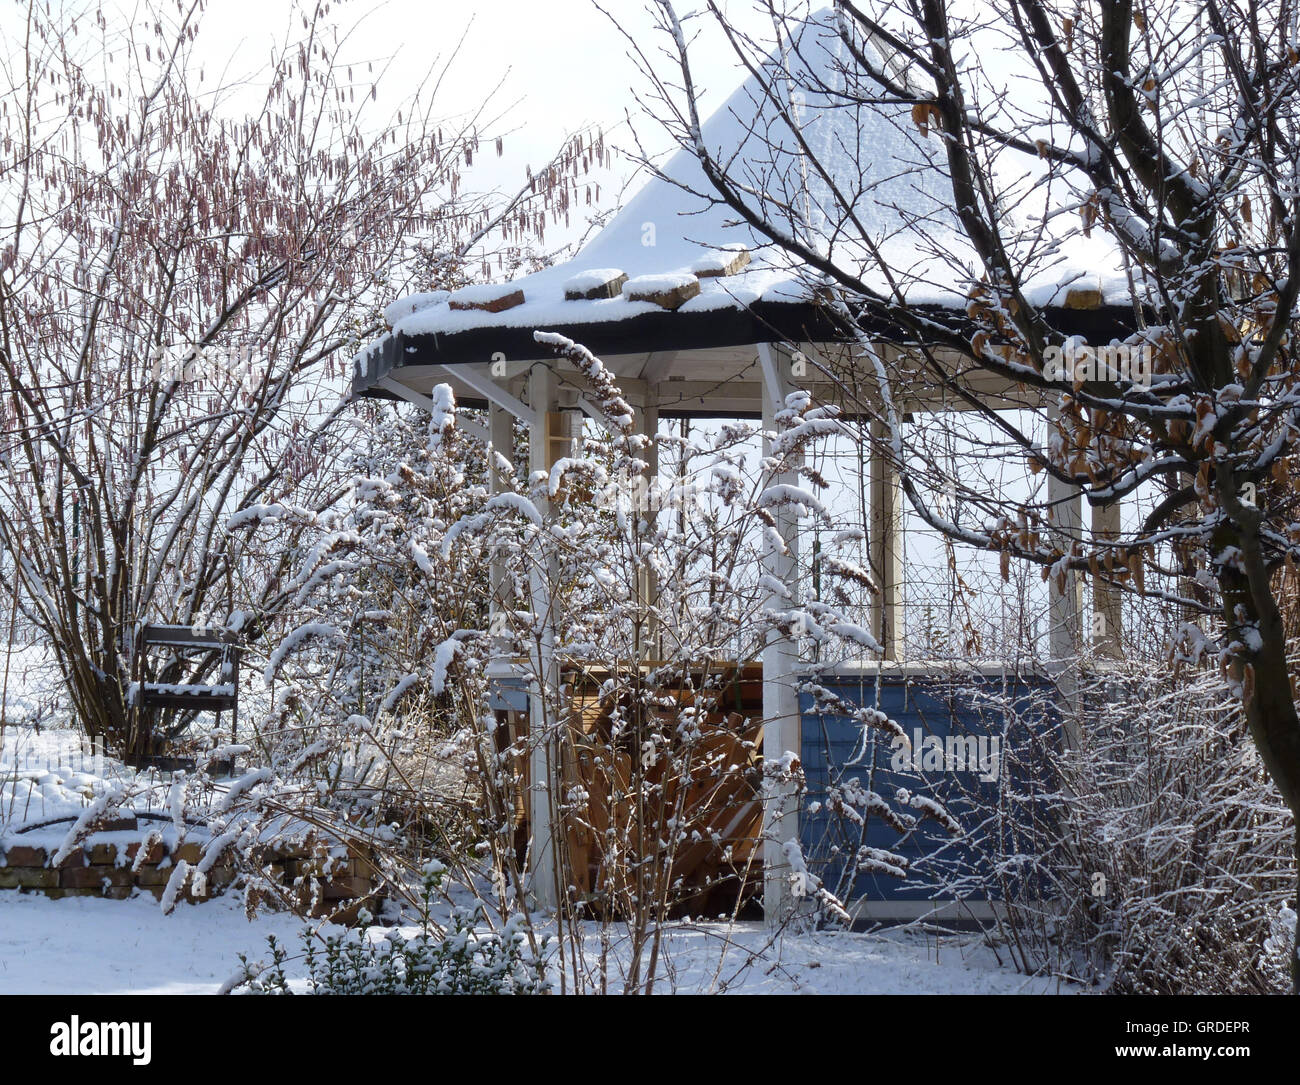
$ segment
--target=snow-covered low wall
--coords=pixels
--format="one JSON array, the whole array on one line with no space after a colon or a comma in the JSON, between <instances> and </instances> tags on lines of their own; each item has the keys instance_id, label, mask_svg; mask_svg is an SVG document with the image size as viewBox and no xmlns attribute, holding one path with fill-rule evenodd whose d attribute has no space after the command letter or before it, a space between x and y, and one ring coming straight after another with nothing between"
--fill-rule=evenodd
<instances>
[{"instance_id":1,"label":"snow-covered low wall","mask_svg":"<svg viewBox=\"0 0 1300 1085\"><path fill-rule=\"evenodd\" d=\"M112 822L60 858L60 845L37 836L30 843L17 834L0 838L0 889L44 894L49 897L91 896L122 900L146 891L169 906L180 900L196 903L218 895L236 882L238 872L228 857L213 862L202 878L176 877L182 864L194 869L202 860L205 842L175 839L174 834L144 833L130 818ZM373 881L374 859L363 846L330 844L308 838L298 843L280 843L268 848L259 865L266 877L254 892L268 903L278 903L317 917L329 917L338 922L353 922L363 905L375 912L377 903Z\"/></svg>"},{"instance_id":2,"label":"snow-covered low wall","mask_svg":"<svg viewBox=\"0 0 1300 1085\"><path fill-rule=\"evenodd\" d=\"M201 857L201 844L188 842L170 849L162 842L153 843L141 862L136 862L143 844L139 840L129 843L97 842L92 838L65 858L56 866L51 865L55 854L43 847L11 842L5 850L0 868L0 889L16 889L40 891L51 897L78 896L99 896L121 899L131 896L136 889L148 891L160 900L179 860L195 865ZM205 899L220 892L234 880L234 870L229 864L219 862L209 872L201 894L194 894L192 887L185 890L186 900Z\"/></svg>"}]
</instances>

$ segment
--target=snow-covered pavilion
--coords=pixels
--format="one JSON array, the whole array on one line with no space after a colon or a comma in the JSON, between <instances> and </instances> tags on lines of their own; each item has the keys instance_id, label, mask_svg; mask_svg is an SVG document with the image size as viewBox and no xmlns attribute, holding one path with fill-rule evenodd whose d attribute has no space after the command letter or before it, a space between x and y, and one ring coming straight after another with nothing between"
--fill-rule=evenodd
<instances>
[{"instance_id":1,"label":"snow-covered pavilion","mask_svg":"<svg viewBox=\"0 0 1300 1085\"><path fill-rule=\"evenodd\" d=\"M530 469L547 471L568 446L573 417L600 415L586 394L582 372L534 340L535 330L559 333L589 348L615 376L644 433L655 434L660 418L683 416L762 418L767 431L795 386L822 402L844 402L827 373L849 346L819 303L817 279L726 206L701 196L712 191L694 153L681 149L572 260L507 283L405 297L387 308L391 330L357 356L353 395L397 398L430 407L434 386L448 383L462 405L487 408L491 424L476 436L497 447L510 446L513 418L530 430ZM964 311L970 282L961 267L977 267L948 208L951 198L938 139L915 124L905 109L836 97L847 57L834 14L819 14L743 83L702 127L702 139L751 194L756 215L788 226L839 259L854 257L832 225L830 184L854 195L856 216L893 270L902 270L909 307ZM1025 288L1057 329L1102 344L1131 332L1132 312L1127 281L1096 269L1118 266L1105 245L1078 241L1063 248ZM894 470L884 455L873 455L870 471L870 564L879 589L871 629L887 660L897 660L903 571L897 538L901 497ZM800 712L792 681L798 658L792 640L774 635L764 650L764 751L769 758L800 748ZM866 327L890 374L897 410L914 414L963 408L919 373L896 331ZM1051 655L1064 660L1080 646L1082 604L1078 582L1071 580L1064 593L1052 588ZM802 137L843 174L812 175L767 87L783 87ZM1053 479L1049 495L1059 532L1077 537L1084 530L1081 503L1070 487ZM973 373L966 384L989 403L1017 406L1031 402L1023 386L1004 385L986 373ZM782 511L777 524L789 552L773 559L776 579L787 582L800 545L794 513ZM1098 586L1092 603L1112 633L1120 628L1117 593ZM532 827L537 840L547 834L547 804L535 761ZM1118 529L1118 507L1094 508L1090 530L1100 533ZM785 863L780 839L764 847L769 873ZM795 818L780 821L782 840L797 833ZM545 903L552 877L538 876L539 898ZM883 65L890 60L872 41L863 44ZM546 849L537 849L538 875L545 875ZM859 253L866 277L873 261Z\"/></svg>"}]
</instances>

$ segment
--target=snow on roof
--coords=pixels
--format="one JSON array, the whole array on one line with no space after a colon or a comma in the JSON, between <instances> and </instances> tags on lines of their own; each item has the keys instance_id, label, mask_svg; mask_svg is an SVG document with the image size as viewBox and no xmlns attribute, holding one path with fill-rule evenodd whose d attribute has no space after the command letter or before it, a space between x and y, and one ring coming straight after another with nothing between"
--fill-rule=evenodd
<instances>
[{"instance_id":1,"label":"snow on roof","mask_svg":"<svg viewBox=\"0 0 1300 1085\"><path fill-rule=\"evenodd\" d=\"M951 192L939 137L919 130L906 107L863 101L861 93L846 93L844 70L853 65L834 13L827 8L802 23L785 53L773 53L702 126L701 136L760 215L783 226L826 255L858 268L865 281L887 293L887 279L876 269L886 262L909 302L963 306L977 261L951 210ZM700 273L700 292L675 310L684 313L750 306L757 302L802 302L810 299L813 283L806 270L721 202L706 198L713 190L692 150L683 147L670 159L572 261L484 290L484 297L522 289L524 302L498 312L450 308L446 293L417 294L393 303L386 311L395 332L452 334L473 329L569 326L622 320L662 309L653 302L621 297L565 300L565 292L582 293L622 273L635 283L652 276L665 283ZM1034 304L1061 304L1069 287L1080 284L1099 289L1107 302L1126 296L1127 286L1111 242L1099 233L1090 240L1073 237L1059 247L1054 261L1025 287ZM786 87L802 135L830 177L810 169L791 130L772 101L766 86ZM837 193L852 197L854 223L841 229ZM716 273L742 248L752 259L733 275ZM872 41L858 47L884 64ZM359 376L365 364L365 352L357 358ZM860 243L865 232L876 252Z\"/></svg>"},{"instance_id":2,"label":"snow on roof","mask_svg":"<svg viewBox=\"0 0 1300 1085\"><path fill-rule=\"evenodd\" d=\"M639 293L664 292L687 286L697 282L696 276L689 272L669 272L671 273L641 275L631 279L622 286L622 293L626 298Z\"/></svg>"},{"instance_id":3,"label":"snow on roof","mask_svg":"<svg viewBox=\"0 0 1300 1085\"><path fill-rule=\"evenodd\" d=\"M450 295L450 291L444 290L416 293L396 300L388 305L384 311L384 317L390 326L397 324L403 318L418 310L447 301Z\"/></svg>"},{"instance_id":4,"label":"snow on roof","mask_svg":"<svg viewBox=\"0 0 1300 1085\"><path fill-rule=\"evenodd\" d=\"M580 272L565 281L564 288L566 292L583 293L600 287L624 275L621 268L592 268Z\"/></svg>"}]
</instances>

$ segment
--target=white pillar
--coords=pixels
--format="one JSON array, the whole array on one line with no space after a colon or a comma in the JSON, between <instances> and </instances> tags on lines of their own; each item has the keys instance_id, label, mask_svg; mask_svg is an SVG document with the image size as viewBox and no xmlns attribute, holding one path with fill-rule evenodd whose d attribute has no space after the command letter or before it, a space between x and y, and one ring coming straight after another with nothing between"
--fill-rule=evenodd
<instances>
[{"instance_id":1,"label":"white pillar","mask_svg":"<svg viewBox=\"0 0 1300 1085\"><path fill-rule=\"evenodd\" d=\"M801 725L796 687L797 647L792 637L775 632L770 635L763 652L764 759L770 765L790 754L801 756ZM798 840L798 806L794 788L768 781L765 793L764 888L764 910L766 922L776 925L788 915L791 902L786 844ZM788 505L773 508L777 529L786 549L785 553L768 553L763 570L794 593L796 606L800 600L797 583L798 533L797 516ZM770 365L764 365L763 411L764 455L771 455L771 441L767 434L775 429L775 412L783 406L790 384L790 357L785 350L771 346ZM793 458L787 461L789 468L772 481L778 484L797 484L797 462ZM793 604L772 591L765 604L771 610L788 610ZM772 387L771 375L777 378L777 387Z\"/></svg>"},{"instance_id":2,"label":"white pillar","mask_svg":"<svg viewBox=\"0 0 1300 1085\"><path fill-rule=\"evenodd\" d=\"M529 755L530 773L529 810L531 841L532 891L539 908L555 908L559 902L559 843L555 823L556 789L559 766L558 719L559 669L554 650L554 621L551 612L551 569L535 564L530 572L531 609L541 634L531 646L532 679L540 685L529 694ZM528 383L529 405L538 422L529 431L529 476L538 471L549 472L558 450L557 424L563 417L555 412L557 394L555 374L548 366L536 365L530 371ZM550 502L543 497L536 504L545 519Z\"/></svg>"},{"instance_id":3,"label":"white pillar","mask_svg":"<svg viewBox=\"0 0 1300 1085\"><path fill-rule=\"evenodd\" d=\"M870 531L869 546L871 570L877 581L879 594L872 612L872 634L884 650L884 660L900 659L903 571L902 564L902 493L896 469L883 450L889 439L888 426L874 419L871 423L870 488Z\"/></svg>"},{"instance_id":4,"label":"white pillar","mask_svg":"<svg viewBox=\"0 0 1300 1085\"><path fill-rule=\"evenodd\" d=\"M494 462L495 453L513 462L513 416L501 406L489 404L489 432L491 448L489 455L489 485L492 493L501 493L505 488L505 483ZM513 592L507 581L507 574L500 562L494 559L490 568L491 605L494 614L500 609L510 609L513 605Z\"/></svg>"}]
</instances>

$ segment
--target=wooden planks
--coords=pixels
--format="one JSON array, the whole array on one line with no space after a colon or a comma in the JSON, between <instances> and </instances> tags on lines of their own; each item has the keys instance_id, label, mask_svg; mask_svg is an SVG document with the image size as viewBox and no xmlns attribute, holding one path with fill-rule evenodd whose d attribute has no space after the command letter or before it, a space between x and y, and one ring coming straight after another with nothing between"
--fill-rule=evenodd
<instances>
[{"instance_id":1,"label":"wooden planks","mask_svg":"<svg viewBox=\"0 0 1300 1085\"><path fill-rule=\"evenodd\" d=\"M669 911L724 908L761 887L760 840L762 820L761 785L761 678L756 668L732 668L719 690L706 694L688 688L646 688L632 675L614 676L618 694L601 697L599 688L609 675L565 676L573 691L566 739L562 744L561 777L565 795L582 797L562 812L571 901L590 910L629 912L638 893L656 890L664 894ZM679 724L690 709L703 709L689 743L681 740ZM637 720L636 705L654 702Z\"/></svg>"}]
</instances>

